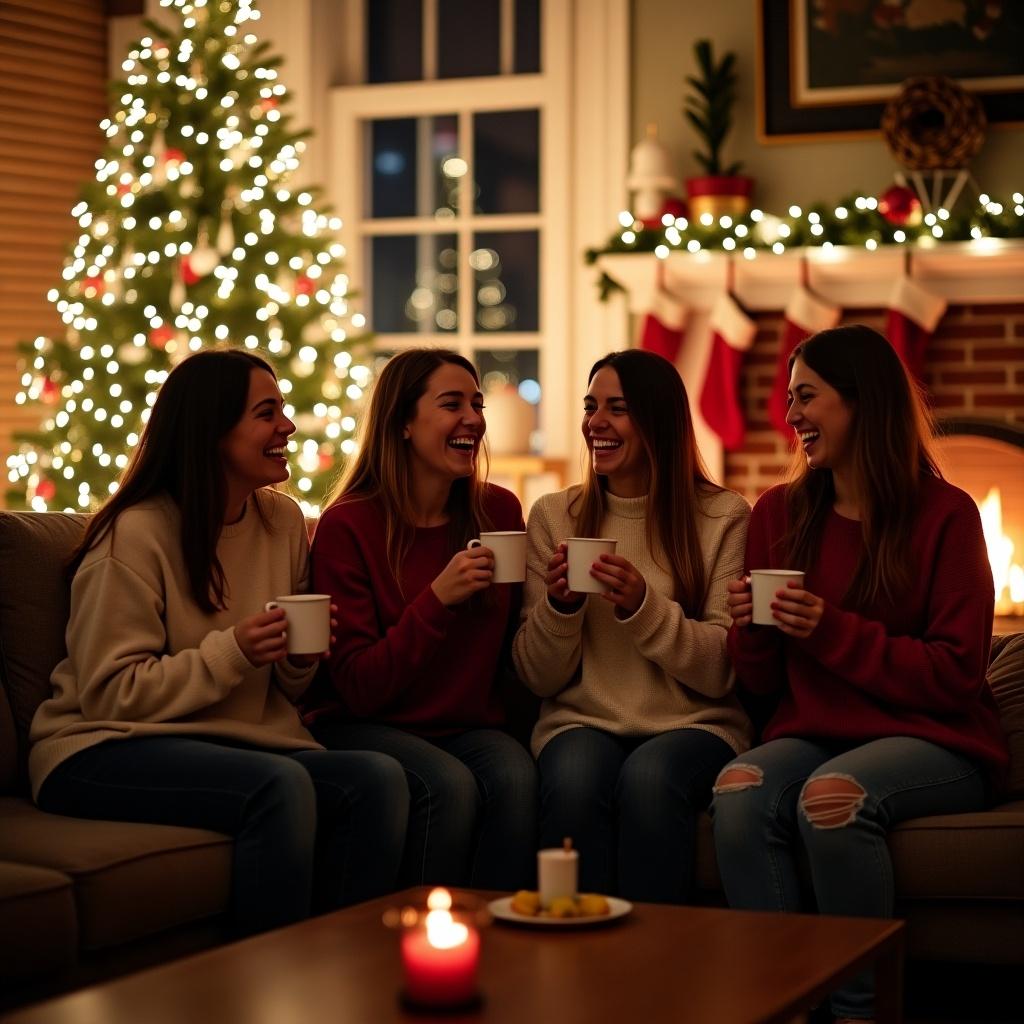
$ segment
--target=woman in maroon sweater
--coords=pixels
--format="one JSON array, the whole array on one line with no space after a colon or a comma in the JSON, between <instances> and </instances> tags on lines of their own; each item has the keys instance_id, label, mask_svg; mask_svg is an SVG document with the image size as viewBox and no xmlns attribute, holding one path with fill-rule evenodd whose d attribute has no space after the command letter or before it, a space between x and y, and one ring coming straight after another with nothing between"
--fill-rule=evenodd
<instances>
[{"instance_id":1,"label":"woman in maroon sweater","mask_svg":"<svg viewBox=\"0 0 1024 1024\"><path fill-rule=\"evenodd\" d=\"M519 586L492 585L493 554L487 547L466 548L481 530L523 530L522 506L512 493L479 480L476 462L486 427L476 370L464 357L444 349L412 349L391 358L373 390L362 448L317 526L311 553L314 590L331 594L341 610L337 641L330 658L330 686L314 687L308 718L314 735L329 749L387 751L404 765L412 799L403 874L406 882L514 889L533 885L536 842L536 773L526 749L501 730L504 718L495 687L511 626L518 618Z\"/></svg>"},{"instance_id":2,"label":"woman in maroon sweater","mask_svg":"<svg viewBox=\"0 0 1024 1024\"><path fill-rule=\"evenodd\" d=\"M799 468L792 483L768 490L753 508L745 562L749 568L803 569L805 583L775 592L773 627L753 625L749 578L730 583L730 650L741 687L755 695L774 695L775 709L763 731L764 744L726 766L716 783L713 810L717 854L728 901L736 908L799 911L798 846L807 853L818 911L835 915L892 917L895 897L886 834L894 824L914 816L975 811L985 806L1007 763L1006 744L985 679L993 618L993 586L978 510L969 496L941 479L930 447L931 425L909 376L884 336L859 324L821 332L796 348L790 360L789 423L797 435ZM866 974L832 996L832 1010L840 1020L871 1020L873 1013L873 980Z\"/></svg>"}]
</instances>

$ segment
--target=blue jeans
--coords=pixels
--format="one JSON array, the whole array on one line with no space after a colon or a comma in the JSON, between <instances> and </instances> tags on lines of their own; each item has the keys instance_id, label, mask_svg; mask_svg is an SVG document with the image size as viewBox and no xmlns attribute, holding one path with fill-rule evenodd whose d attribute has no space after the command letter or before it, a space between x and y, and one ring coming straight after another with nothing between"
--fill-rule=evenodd
<instances>
[{"instance_id":1,"label":"blue jeans","mask_svg":"<svg viewBox=\"0 0 1024 1024\"><path fill-rule=\"evenodd\" d=\"M154 736L104 742L79 752L57 766L44 782L37 801L43 811L77 817L186 826L217 831L234 837L231 907L232 926L240 936L303 920L313 908L314 878L320 910L328 910L382 895L395 889L406 830L409 796L402 769L393 759L372 752L340 753L317 750L276 752L192 737Z\"/></svg>"},{"instance_id":2,"label":"blue jeans","mask_svg":"<svg viewBox=\"0 0 1024 1024\"><path fill-rule=\"evenodd\" d=\"M894 882L886 835L894 824L913 817L971 812L986 806L987 786L979 767L968 758L921 739L890 736L853 747L794 738L776 739L731 762L716 784L712 810L718 863L729 904L735 908L794 912L802 909L796 859L798 845L807 853L817 908L821 913L845 916L892 917L894 913ZM832 996L832 1010L838 1017L869 1018L873 1016L873 981L869 971Z\"/></svg>"},{"instance_id":3,"label":"blue jeans","mask_svg":"<svg viewBox=\"0 0 1024 1024\"><path fill-rule=\"evenodd\" d=\"M692 890L697 815L709 804L712 783L722 766L736 754L723 739L703 729L690 728L669 731L647 738L624 738L590 727L576 727L558 734L543 747L538 762L541 780L541 844L545 847L561 846L564 837L571 837L579 853L579 882L582 892L617 893L630 900L667 903L686 903Z\"/></svg>"},{"instance_id":4,"label":"blue jeans","mask_svg":"<svg viewBox=\"0 0 1024 1024\"><path fill-rule=\"evenodd\" d=\"M447 737L424 738L391 726L367 723L325 723L313 728L318 740L332 750L376 750L394 757L405 768L411 800L407 845L402 871L403 884L425 884L513 890L532 886L535 875L537 782L534 762L523 746L505 733L492 729L478 729Z\"/></svg>"}]
</instances>

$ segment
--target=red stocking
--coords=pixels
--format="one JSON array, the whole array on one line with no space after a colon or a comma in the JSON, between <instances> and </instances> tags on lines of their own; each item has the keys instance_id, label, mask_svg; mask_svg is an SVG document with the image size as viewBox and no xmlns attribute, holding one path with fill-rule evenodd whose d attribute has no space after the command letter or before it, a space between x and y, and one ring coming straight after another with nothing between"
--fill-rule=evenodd
<instances>
[{"instance_id":1,"label":"red stocking","mask_svg":"<svg viewBox=\"0 0 1024 1024\"><path fill-rule=\"evenodd\" d=\"M897 280L887 302L888 314L885 333L890 342L914 377L921 381L923 375L926 348L947 306L947 301L931 292L908 277L904 276Z\"/></svg>"},{"instance_id":2,"label":"red stocking","mask_svg":"<svg viewBox=\"0 0 1024 1024\"><path fill-rule=\"evenodd\" d=\"M813 295L803 284L793 294L784 312L785 323L779 349L774 382L768 405L770 423L788 440L792 440L792 431L786 422L789 373L789 356L798 344L816 332L837 326L841 315L841 309Z\"/></svg>"},{"instance_id":3,"label":"red stocking","mask_svg":"<svg viewBox=\"0 0 1024 1024\"><path fill-rule=\"evenodd\" d=\"M700 395L700 410L706 422L719 437L727 450L736 450L742 446L744 438L744 421L739 392L739 380L743 353L751 347L757 330L756 325L745 313L733 297L726 291L718 299L712 309L710 318L711 352L707 371Z\"/></svg>"},{"instance_id":4,"label":"red stocking","mask_svg":"<svg viewBox=\"0 0 1024 1024\"><path fill-rule=\"evenodd\" d=\"M678 357L682 345L684 329L687 317L687 308L679 299L660 286L655 293L653 302L644 319L639 348L654 352L664 357L674 364Z\"/></svg>"}]
</instances>

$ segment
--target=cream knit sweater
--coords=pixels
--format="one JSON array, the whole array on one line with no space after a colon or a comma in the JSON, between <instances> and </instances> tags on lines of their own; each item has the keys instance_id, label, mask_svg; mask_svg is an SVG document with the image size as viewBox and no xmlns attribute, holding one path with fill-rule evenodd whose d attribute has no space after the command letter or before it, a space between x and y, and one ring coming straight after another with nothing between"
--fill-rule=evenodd
<instances>
[{"instance_id":1,"label":"cream knit sweater","mask_svg":"<svg viewBox=\"0 0 1024 1024\"><path fill-rule=\"evenodd\" d=\"M615 606L596 595L588 596L582 608L568 615L556 610L547 598L544 580L547 563L558 543L576 533L567 509L577 487L541 497L532 507L528 527L528 562L522 623L514 640L513 655L520 678L544 700L531 743L536 757L551 738L568 729L587 725L621 736L643 737L685 727L702 728L720 737L739 754L749 748L752 728L733 691L734 676L726 654L728 617L726 583L741 574L750 507L740 496L727 490L706 496L697 519L708 580L707 598L699 618L689 619L672 596L672 581L661 546L652 558L645 527L646 497L626 499L606 493L606 513L599 535L617 539L616 553L628 559L644 577L647 585L644 601L636 613L622 621L615 616Z\"/></svg>"},{"instance_id":2,"label":"cream knit sweater","mask_svg":"<svg viewBox=\"0 0 1024 1024\"><path fill-rule=\"evenodd\" d=\"M179 511L167 496L133 506L120 515L113 531L86 555L72 582L70 616L66 634L68 655L52 673L53 696L38 707L30 731L29 772L34 796L49 773L69 756L100 742L139 736L178 735L215 737L275 749L320 749L301 723L293 703L309 684L315 668L298 669L286 661L254 669L240 650L232 630L235 623L260 611L271 598L307 588L308 546L302 512L293 500L270 489L259 492L272 529L265 528L250 499L241 522L223 528L217 551L228 585L226 610L207 615L193 602L179 541Z\"/></svg>"}]
</instances>

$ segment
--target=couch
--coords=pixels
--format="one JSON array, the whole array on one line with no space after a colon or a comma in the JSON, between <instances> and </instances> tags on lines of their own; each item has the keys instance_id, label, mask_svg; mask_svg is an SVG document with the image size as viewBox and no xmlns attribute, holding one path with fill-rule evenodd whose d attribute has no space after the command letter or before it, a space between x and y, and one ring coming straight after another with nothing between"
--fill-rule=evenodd
<instances>
[{"instance_id":1,"label":"couch","mask_svg":"<svg viewBox=\"0 0 1024 1024\"><path fill-rule=\"evenodd\" d=\"M0 896L0 1008L222 942L229 893L231 838L195 829L85 820L44 814L30 802L26 772L27 734L36 706L49 695L49 674L65 653L64 634L69 598L64 565L84 526L84 515L0 511ZM1013 751L1010 789L1005 802L985 813L920 818L901 824L890 836L900 914L908 923L908 955L926 960L1024 964L1024 633L996 638L988 677ZM696 874L701 902L722 902L708 817L700 822Z\"/></svg>"}]
</instances>

